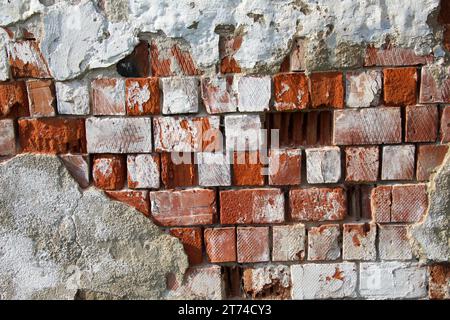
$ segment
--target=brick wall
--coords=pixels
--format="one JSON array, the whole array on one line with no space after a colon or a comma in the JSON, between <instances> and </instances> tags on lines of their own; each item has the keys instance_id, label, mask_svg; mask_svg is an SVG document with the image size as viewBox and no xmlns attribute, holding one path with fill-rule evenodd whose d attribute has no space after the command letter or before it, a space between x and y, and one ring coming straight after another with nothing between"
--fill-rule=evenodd
<instances>
[{"instance_id":1,"label":"brick wall","mask_svg":"<svg viewBox=\"0 0 450 320\"><path fill-rule=\"evenodd\" d=\"M217 74L202 74L189 54L175 44L168 50L155 42L142 42L131 55L117 65L120 75L65 82L54 82L34 40L15 41L8 49L13 80L0 83L0 156L7 157L23 152L58 154L83 188L93 185L104 190L111 198L130 204L183 243L191 265L189 280L221 274L226 297L315 299L328 298L426 298L429 278L430 298L443 297L442 273L449 274L443 266L428 267L419 264L409 243L408 228L423 218L428 206L427 184L433 171L444 159L450 139L450 96L446 90L448 82L437 84L428 69L433 57L415 55L411 50L398 48L382 49L368 48L364 68L356 70L334 70L306 74L297 63L284 63L280 73L253 75L243 74L231 54L242 39L228 39L220 44L222 50ZM29 61L22 61L11 53L25 47L36 56ZM261 129L279 131L266 139ZM133 65L131 74L125 65Z\"/></svg>"}]
</instances>

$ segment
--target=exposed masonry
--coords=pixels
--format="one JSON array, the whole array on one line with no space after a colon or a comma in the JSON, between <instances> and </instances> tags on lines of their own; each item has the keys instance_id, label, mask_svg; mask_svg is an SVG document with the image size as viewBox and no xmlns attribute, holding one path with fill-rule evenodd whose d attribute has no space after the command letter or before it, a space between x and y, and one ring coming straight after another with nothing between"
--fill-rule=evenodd
<instances>
[{"instance_id":1,"label":"exposed masonry","mask_svg":"<svg viewBox=\"0 0 450 320\"><path fill-rule=\"evenodd\" d=\"M326 0L284 1L195 1L179 4L172 1L118 0L44 1L0 1L0 159L8 159L22 153L57 154L83 190L95 185L112 199L128 204L145 216L182 243L190 265L182 280L179 273L185 257L162 248L178 274L162 276L160 269L146 279L160 278L154 293L121 286L112 288L100 280L99 286L66 291L69 298L184 298L213 299L236 298L259 299L448 299L449 264L448 228L450 113L450 77L446 61L450 47L450 4L436 0L367 2ZM21 292L17 297L52 298L51 294ZM9 225L0 225L5 239L11 239ZM0 294L0 298L12 298L15 287ZM41 180L46 178L39 171L26 169ZM259 129L278 130L278 136L266 134ZM3 281L16 281L13 269ZM19 161L23 156L5 162L5 168ZM100 195L106 206L118 205ZM14 209L0 214L19 214ZM37 282L37 293L45 283ZM140 281L134 274L129 281Z\"/></svg>"}]
</instances>

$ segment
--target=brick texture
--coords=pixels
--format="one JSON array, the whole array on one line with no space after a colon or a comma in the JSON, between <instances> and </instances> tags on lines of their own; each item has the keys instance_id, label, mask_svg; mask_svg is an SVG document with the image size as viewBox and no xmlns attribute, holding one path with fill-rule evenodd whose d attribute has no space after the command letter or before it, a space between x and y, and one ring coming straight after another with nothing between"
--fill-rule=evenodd
<instances>
[{"instance_id":1,"label":"brick texture","mask_svg":"<svg viewBox=\"0 0 450 320\"><path fill-rule=\"evenodd\" d=\"M437 136L438 124L438 111L437 106L406 106L406 134L405 138L406 142L431 142L436 141Z\"/></svg>"},{"instance_id":2,"label":"brick texture","mask_svg":"<svg viewBox=\"0 0 450 320\"><path fill-rule=\"evenodd\" d=\"M214 263L235 262L236 260L236 229L233 227L224 227L222 228L211 228L205 229L204 235L205 239L206 247L206 251L209 261Z\"/></svg>"},{"instance_id":3,"label":"brick texture","mask_svg":"<svg viewBox=\"0 0 450 320\"><path fill-rule=\"evenodd\" d=\"M344 84L343 77L342 73L327 72L329 73L313 73L311 76L311 100L313 108L326 107L340 109L344 107Z\"/></svg>"},{"instance_id":4,"label":"brick texture","mask_svg":"<svg viewBox=\"0 0 450 320\"><path fill-rule=\"evenodd\" d=\"M384 100L387 105L397 106L404 105L415 105L417 101L417 72L416 68L388 68L384 70Z\"/></svg>"},{"instance_id":5,"label":"brick texture","mask_svg":"<svg viewBox=\"0 0 450 320\"><path fill-rule=\"evenodd\" d=\"M345 153L346 173L345 180L351 182L372 182L376 181L378 177L379 165L379 150L377 146L371 147L348 147L345 149Z\"/></svg>"},{"instance_id":6,"label":"brick texture","mask_svg":"<svg viewBox=\"0 0 450 320\"><path fill-rule=\"evenodd\" d=\"M201 228L195 227L197 228L174 228L170 229L170 234L180 239L184 247L186 253L188 257L189 262L190 266L195 265L202 263L203 258L202 247L203 247L202 242L202 232Z\"/></svg>"},{"instance_id":7,"label":"brick texture","mask_svg":"<svg viewBox=\"0 0 450 320\"><path fill-rule=\"evenodd\" d=\"M237 257L239 263L243 263L262 262L269 261L270 257L269 242L269 227L237 227Z\"/></svg>"},{"instance_id":8,"label":"brick texture","mask_svg":"<svg viewBox=\"0 0 450 320\"><path fill-rule=\"evenodd\" d=\"M428 180L437 167L441 165L448 151L449 146L445 145L420 145L418 149L417 164L417 170L416 172L417 180L422 181Z\"/></svg>"},{"instance_id":9,"label":"brick texture","mask_svg":"<svg viewBox=\"0 0 450 320\"><path fill-rule=\"evenodd\" d=\"M274 87L274 106L277 111L296 110L300 110L308 108L310 104L309 87L308 78L303 73L289 73L287 74L279 74L273 77Z\"/></svg>"}]
</instances>

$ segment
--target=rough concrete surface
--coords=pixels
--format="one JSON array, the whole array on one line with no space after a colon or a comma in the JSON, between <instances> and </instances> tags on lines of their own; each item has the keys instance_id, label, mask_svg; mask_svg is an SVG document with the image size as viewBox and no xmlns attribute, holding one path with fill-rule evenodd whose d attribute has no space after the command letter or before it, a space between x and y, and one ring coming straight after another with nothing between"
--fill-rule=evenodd
<instances>
[{"instance_id":1,"label":"rough concrete surface","mask_svg":"<svg viewBox=\"0 0 450 320\"><path fill-rule=\"evenodd\" d=\"M101 192L92 188L82 191L58 158L53 156L31 155L21 155L0 164L0 284L0 299L64 299L87 298L150 299L163 299L166 294L166 277L170 272L181 279L188 264L182 245L177 239L165 234L140 213L124 204L110 200Z\"/></svg>"}]
</instances>

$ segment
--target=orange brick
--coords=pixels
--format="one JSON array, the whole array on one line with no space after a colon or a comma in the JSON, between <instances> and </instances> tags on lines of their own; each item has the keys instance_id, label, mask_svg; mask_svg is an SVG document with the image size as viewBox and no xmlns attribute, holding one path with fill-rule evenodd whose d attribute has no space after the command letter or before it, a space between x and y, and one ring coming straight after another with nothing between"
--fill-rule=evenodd
<instances>
[{"instance_id":1,"label":"orange brick","mask_svg":"<svg viewBox=\"0 0 450 320\"><path fill-rule=\"evenodd\" d=\"M115 200L120 201L129 205L133 207L139 211L143 214L148 217L150 216L150 204L149 200L148 191L143 191L145 190L139 191L124 190L120 191L106 191L106 194L111 198Z\"/></svg>"},{"instance_id":2,"label":"orange brick","mask_svg":"<svg viewBox=\"0 0 450 320\"><path fill-rule=\"evenodd\" d=\"M201 264L203 260L202 246L202 232L201 228L197 227L195 228L174 228L170 229L170 233L181 241L184 247L184 249L188 257L189 263L191 266Z\"/></svg>"},{"instance_id":3,"label":"orange brick","mask_svg":"<svg viewBox=\"0 0 450 320\"><path fill-rule=\"evenodd\" d=\"M206 247L206 252L210 262L215 263L232 262L236 262L236 229L233 227L225 227L223 228L211 228L205 229L204 235L205 239Z\"/></svg>"},{"instance_id":4,"label":"orange brick","mask_svg":"<svg viewBox=\"0 0 450 320\"><path fill-rule=\"evenodd\" d=\"M263 165L260 158L259 152L234 152L233 171L233 184L241 186L259 186L264 185L265 181L263 173Z\"/></svg>"},{"instance_id":5,"label":"orange brick","mask_svg":"<svg viewBox=\"0 0 450 320\"><path fill-rule=\"evenodd\" d=\"M311 76L311 95L312 107L315 108L326 107L340 109L344 108L344 88L343 77L342 73L338 72L327 72L325 73L313 73Z\"/></svg>"},{"instance_id":6,"label":"orange brick","mask_svg":"<svg viewBox=\"0 0 450 320\"><path fill-rule=\"evenodd\" d=\"M95 186L101 189L108 190L116 190L120 189L124 186L126 179L126 165L124 157L117 155L97 155L94 159L93 164L93 168L92 173L93 179Z\"/></svg>"},{"instance_id":7,"label":"orange brick","mask_svg":"<svg viewBox=\"0 0 450 320\"><path fill-rule=\"evenodd\" d=\"M179 153L161 153L161 176L162 182L166 188L170 189L177 187L183 187L194 186L198 184L198 180L197 176L196 167L194 163L194 153L184 153L181 157ZM186 159L186 163L181 163L177 164L171 157L180 156L179 160Z\"/></svg>"},{"instance_id":8,"label":"orange brick","mask_svg":"<svg viewBox=\"0 0 450 320\"><path fill-rule=\"evenodd\" d=\"M448 151L448 145L420 145L418 149L417 168L417 180L422 181L428 180L431 174L437 167L441 165Z\"/></svg>"},{"instance_id":9,"label":"orange brick","mask_svg":"<svg viewBox=\"0 0 450 320\"><path fill-rule=\"evenodd\" d=\"M152 115L160 113L160 97L159 82L158 78L133 78L131 79L126 79L125 88L126 86L126 102L127 114L132 116L147 115Z\"/></svg>"},{"instance_id":10,"label":"orange brick","mask_svg":"<svg viewBox=\"0 0 450 320\"><path fill-rule=\"evenodd\" d=\"M284 73L275 75L273 79L274 83L274 108L279 111L307 109L310 103L308 78L302 73Z\"/></svg>"},{"instance_id":11,"label":"orange brick","mask_svg":"<svg viewBox=\"0 0 450 320\"><path fill-rule=\"evenodd\" d=\"M28 104L28 99L27 94L26 85L24 81L17 81L15 82L0 82L0 118L9 117L23 117L29 115Z\"/></svg>"},{"instance_id":12,"label":"orange brick","mask_svg":"<svg viewBox=\"0 0 450 320\"><path fill-rule=\"evenodd\" d=\"M237 255L239 263L247 263L264 262L269 261L270 257L269 242L269 227L237 227Z\"/></svg>"},{"instance_id":13,"label":"orange brick","mask_svg":"<svg viewBox=\"0 0 450 320\"><path fill-rule=\"evenodd\" d=\"M417 86L417 72L416 68L411 67L409 68L390 68L384 69L384 100L386 105L395 106L401 106L414 105L416 104Z\"/></svg>"}]
</instances>

